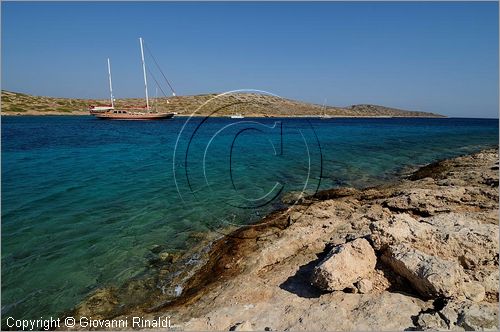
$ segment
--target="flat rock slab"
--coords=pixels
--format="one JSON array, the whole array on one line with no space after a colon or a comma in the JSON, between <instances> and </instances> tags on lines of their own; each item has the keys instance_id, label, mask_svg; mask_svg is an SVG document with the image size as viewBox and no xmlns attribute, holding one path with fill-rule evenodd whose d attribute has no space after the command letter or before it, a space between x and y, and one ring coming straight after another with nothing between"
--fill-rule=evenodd
<instances>
[{"instance_id":1,"label":"flat rock slab","mask_svg":"<svg viewBox=\"0 0 500 332\"><path fill-rule=\"evenodd\" d=\"M382 261L389 265L395 272L408 280L411 284L424 298L447 297L453 297L462 293L462 273L461 268L458 263L444 260L437 257L428 255L420 251L403 244L389 246L382 256Z\"/></svg>"}]
</instances>

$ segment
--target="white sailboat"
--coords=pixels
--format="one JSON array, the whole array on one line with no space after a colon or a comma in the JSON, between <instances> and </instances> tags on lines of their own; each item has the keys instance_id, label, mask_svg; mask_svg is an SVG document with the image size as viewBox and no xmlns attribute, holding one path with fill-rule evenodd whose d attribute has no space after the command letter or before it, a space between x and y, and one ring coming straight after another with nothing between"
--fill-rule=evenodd
<instances>
[{"instance_id":1,"label":"white sailboat","mask_svg":"<svg viewBox=\"0 0 500 332\"><path fill-rule=\"evenodd\" d=\"M319 118L323 120L330 119L332 118L332 116L326 114L326 98L325 98L322 109L323 109L323 115Z\"/></svg>"},{"instance_id":2,"label":"white sailboat","mask_svg":"<svg viewBox=\"0 0 500 332\"><path fill-rule=\"evenodd\" d=\"M113 110L114 108L114 99L112 89L112 84L111 71L110 60L111 59L107 58L108 74L109 83L110 95L110 105L106 106L90 106L89 110L91 115L93 115L107 111Z\"/></svg>"},{"instance_id":3,"label":"white sailboat","mask_svg":"<svg viewBox=\"0 0 500 332\"><path fill-rule=\"evenodd\" d=\"M148 90L146 69L143 46L143 39L139 37L143 73L145 89L145 93L146 105L145 109L139 108L115 109L114 106L114 99L112 91L111 68L109 58L108 61L108 68L110 91L111 107L103 108L105 107L100 107L101 109L92 108L90 113L100 119L119 120L156 120L172 118L175 113L158 113L152 112L149 103L149 99Z\"/></svg>"}]
</instances>

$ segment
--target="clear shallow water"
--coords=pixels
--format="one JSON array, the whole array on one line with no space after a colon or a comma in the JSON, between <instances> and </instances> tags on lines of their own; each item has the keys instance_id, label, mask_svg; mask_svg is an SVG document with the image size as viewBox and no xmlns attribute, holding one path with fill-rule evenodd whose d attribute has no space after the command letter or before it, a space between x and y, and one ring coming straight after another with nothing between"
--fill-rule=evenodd
<instances>
[{"instance_id":1,"label":"clear shallow water","mask_svg":"<svg viewBox=\"0 0 500 332\"><path fill-rule=\"evenodd\" d=\"M279 206L280 196L287 192L304 189L308 192L343 185L362 187L394 178L404 168L470 152L498 144L498 120L463 119L245 119L237 126L232 119L194 119L183 128L186 118L157 122L107 122L85 117L2 117L2 317L29 318L58 314L72 307L96 288L125 281L146 271L148 249L157 244L179 251L190 245L190 234L206 231L228 223L247 224ZM273 128L276 121L282 124Z\"/></svg>"}]
</instances>

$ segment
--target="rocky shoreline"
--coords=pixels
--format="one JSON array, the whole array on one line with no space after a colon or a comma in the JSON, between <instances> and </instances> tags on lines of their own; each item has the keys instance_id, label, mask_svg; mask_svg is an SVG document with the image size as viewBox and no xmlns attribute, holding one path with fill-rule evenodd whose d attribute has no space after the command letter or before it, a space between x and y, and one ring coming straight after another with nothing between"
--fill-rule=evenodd
<instances>
[{"instance_id":1,"label":"rocky shoreline","mask_svg":"<svg viewBox=\"0 0 500 332\"><path fill-rule=\"evenodd\" d=\"M229 234L199 245L204 251L197 269L168 281L171 287L183 279L183 287L171 296L153 299L137 298L137 305L125 310L115 311L121 301L111 290L97 292L75 310L73 316L125 319L135 314L151 320L168 316L176 328L182 330L420 330L498 330L498 230L498 148L431 164L421 168L408 177L394 184L361 190L346 188L327 190L308 198L286 211L278 211L268 216L260 224L236 229ZM136 289L135 294L141 294L141 289ZM130 283L129 288L139 285Z\"/></svg>"}]
</instances>

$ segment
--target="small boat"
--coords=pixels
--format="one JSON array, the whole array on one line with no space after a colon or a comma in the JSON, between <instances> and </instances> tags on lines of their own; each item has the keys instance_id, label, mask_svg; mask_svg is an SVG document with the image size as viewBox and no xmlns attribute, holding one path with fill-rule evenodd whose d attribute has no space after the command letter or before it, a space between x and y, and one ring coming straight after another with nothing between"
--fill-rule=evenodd
<instances>
[{"instance_id":1,"label":"small boat","mask_svg":"<svg viewBox=\"0 0 500 332\"><path fill-rule=\"evenodd\" d=\"M324 113L321 117L320 115L320 119L324 120L331 119L332 117L331 115L327 115L326 112L326 98L325 101L324 101L322 109L323 109Z\"/></svg>"},{"instance_id":2,"label":"small boat","mask_svg":"<svg viewBox=\"0 0 500 332\"><path fill-rule=\"evenodd\" d=\"M89 110L90 114L94 115L100 113L102 113L106 111L113 110L114 108L114 106L95 106L91 105L89 108Z\"/></svg>"},{"instance_id":3,"label":"small boat","mask_svg":"<svg viewBox=\"0 0 500 332\"><path fill-rule=\"evenodd\" d=\"M92 105L89 107L89 111L91 115L95 115L114 110L114 100L112 88L111 68L110 64L110 60L109 58L107 59L108 71L109 84L110 92L110 100L111 104L110 105L102 106L98 106Z\"/></svg>"},{"instance_id":4,"label":"small boat","mask_svg":"<svg viewBox=\"0 0 500 332\"><path fill-rule=\"evenodd\" d=\"M139 37L140 44L142 64L145 88L146 104L145 109L137 108L115 109L114 104L114 99L112 89L112 85L110 61L108 57L108 69L110 93L111 106L94 106L89 109L90 113L99 119L112 120L158 120L171 118L176 114L172 113L166 113L152 112L149 103L148 89L143 47L143 39Z\"/></svg>"},{"instance_id":5,"label":"small boat","mask_svg":"<svg viewBox=\"0 0 500 332\"><path fill-rule=\"evenodd\" d=\"M244 117L243 115L238 113L238 114L231 115L230 118L235 119L243 119Z\"/></svg>"}]
</instances>

